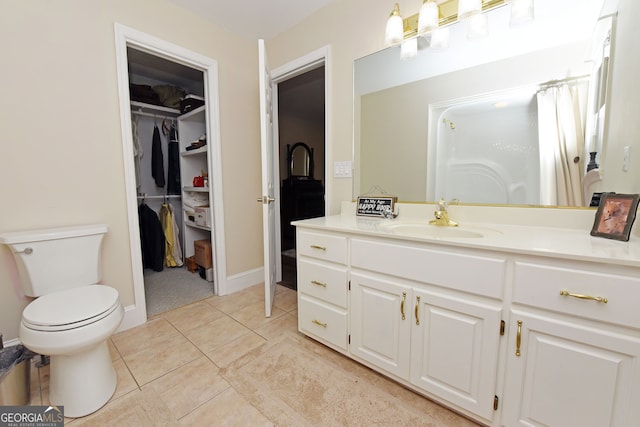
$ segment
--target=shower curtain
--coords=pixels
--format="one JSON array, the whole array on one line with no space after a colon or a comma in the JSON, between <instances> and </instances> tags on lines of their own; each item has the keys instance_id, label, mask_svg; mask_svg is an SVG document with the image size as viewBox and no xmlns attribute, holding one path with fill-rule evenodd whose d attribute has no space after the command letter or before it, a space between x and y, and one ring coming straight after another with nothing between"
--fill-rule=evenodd
<instances>
[{"instance_id":1,"label":"shower curtain","mask_svg":"<svg viewBox=\"0 0 640 427\"><path fill-rule=\"evenodd\" d=\"M566 84L545 88L537 93L540 165L540 203L546 205L583 206L582 187L582 162L580 157L584 151L584 135L581 115L580 100L577 86L570 87Z\"/></svg>"}]
</instances>

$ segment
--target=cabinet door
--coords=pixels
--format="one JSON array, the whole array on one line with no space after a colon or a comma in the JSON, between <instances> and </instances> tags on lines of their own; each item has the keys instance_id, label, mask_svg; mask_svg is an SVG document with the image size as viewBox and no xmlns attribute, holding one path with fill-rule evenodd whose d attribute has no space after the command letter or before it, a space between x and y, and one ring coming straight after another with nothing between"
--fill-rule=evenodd
<instances>
[{"instance_id":1,"label":"cabinet door","mask_svg":"<svg viewBox=\"0 0 640 427\"><path fill-rule=\"evenodd\" d=\"M637 426L640 420L638 408L640 381L640 341L637 337L633 338L558 320L552 317L540 316L512 310L507 365L503 419L503 424L510 426L578 426L582 427L621 426ZM519 353L515 354L519 343Z\"/></svg>"},{"instance_id":2,"label":"cabinet door","mask_svg":"<svg viewBox=\"0 0 640 427\"><path fill-rule=\"evenodd\" d=\"M474 301L468 297L463 299L430 291L414 289L411 314L412 328L411 379L412 383L486 419L491 420L494 412L493 405L496 387L501 314L501 308Z\"/></svg>"},{"instance_id":3,"label":"cabinet door","mask_svg":"<svg viewBox=\"0 0 640 427\"><path fill-rule=\"evenodd\" d=\"M352 273L351 278L350 312L351 330L351 345L350 350L353 355L365 360L388 372L404 379L408 379L409 371L410 331L411 314L409 305L411 300L411 288L382 279L375 276Z\"/></svg>"}]
</instances>

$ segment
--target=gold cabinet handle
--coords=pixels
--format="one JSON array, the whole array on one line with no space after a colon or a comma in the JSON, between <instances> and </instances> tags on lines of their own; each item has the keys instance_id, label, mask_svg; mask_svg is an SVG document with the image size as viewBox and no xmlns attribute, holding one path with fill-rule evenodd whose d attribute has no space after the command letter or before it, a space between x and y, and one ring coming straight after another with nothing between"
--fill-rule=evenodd
<instances>
[{"instance_id":1,"label":"gold cabinet handle","mask_svg":"<svg viewBox=\"0 0 640 427\"><path fill-rule=\"evenodd\" d=\"M319 245L314 244L309 246L313 249L316 249L324 251L326 251L326 247Z\"/></svg>"},{"instance_id":2,"label":"gold cabinet handle","mask_svg":"<svg viewBox=\"0 0 640 427\"><path fill-rule=\"evenodd\" d=\"M405 320L405 308L406 292L403 292L402 296L401 307L401 316L402 320Z\"/></svg>"},{"instance_id":3,"label":"gold cabinet handle","mask_svg":"<svg viewBox=\"0 0 640 427\"><path fill-rule=\"evenodd\" d=\"M607 303L608 299L604 297L594 296L572 293L566 290L563 290L559 292L561 296L568 296L580 299L588 300L592 300L601 303Z\"/></svg>"},{"instance_id":4,"label":"gold cabinet handle","mask_svg":"<svg viewBox=\"0 0 640 427\"><path fill-rule=\"evenodd\" d=\"M517 321L518 329L517 327L516 346L516 350L515 355L519 357L521 353L520 349L521 345L522 327L523 321L519 320Z\"/></svg>"},{"instance_id":5,"label":"gold cabinet handle","mask_svg":"<svg viewBox=\"0 0 640 427\"><path fill-rule=\"evenodd\" d=\"M322 327L325 328L327 327L327 323L324 323L319 321L315 319L311 321L313 322L311 323L313 323Z\"/></svg>"},{"instance_id":6,"label":"gold cabinet handle","mask_svg":"<svg viewBox=\"0 0 640 427\"><path fill-rule=\"evenodd\" d=\"M416 299L415 311L415 315L416 325L420 325L419 314L419 308L420 300L420 296L417 296Z\"/></svg>"},{"instance_id":7,"label":"gold cabinet handle","mask_svg":"<svg viewBox=\"0 0 640 427\"><path fill-rule=\"evenodd\" d=\"M326 289L327 285L328 284L321 282L320 282L316 280L312 280L311 283L318 286L325 287Z\"/></svg>"}]
</instances>

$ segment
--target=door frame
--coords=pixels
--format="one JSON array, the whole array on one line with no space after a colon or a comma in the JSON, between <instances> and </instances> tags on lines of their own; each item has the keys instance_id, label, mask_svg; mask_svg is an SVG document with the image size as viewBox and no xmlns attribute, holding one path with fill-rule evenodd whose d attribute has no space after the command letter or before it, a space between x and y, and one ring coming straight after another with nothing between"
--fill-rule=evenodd
<instances>
[{"instance_id":1,"label":"door frame","mask_svg":"<svg viewBox=\"0 0 640 427\"><path fill-rule=\"evenodd\" d=\"M329 70L330 66L330 45L326 45L320 48L270 71L273 84L273 90L272 105L273 111L278 111L278 84L320 67L324 65L324 100L325 104L324 129L325 163L324 161L325 215L330 211L330 196L332 188L331 169L329 159L331 159L330 128L330 94L329 90L330 84ZM274 190L276 199L278 203L276 210L276 245L277 250L276 275L277 281L282 281L282 256L280 251L281 245L281 234L280 185L276 185ZM279 113L274 115L274 135L277 139L278 143L274 145L274 159L279 159ZM280 170L279 160L276 164L278 177ZM265 231L264 239L268 238Z\"/></svg>"},{"instance_id":2,"label":"door frame","mask_svg":"<svg viewBox=\"0 0 640 427\"><path fill-rule=\"evenodd\" d=\"M115 26L115 43L124 167L127 214L129 226L128 230L131 255L134 298L134 306L125 308L125 320L132 326L146 323L147 317L139 227L135 167L133 157L133 144L128 69L127 47L133 47L146 52L203 71L206 104L206 127L209 150L210 184L213 196L213 218L212 231L214 250L213 262L214 294L225 295L227 291L226 256L224 232L224 223L221 148L220 141L218 78L217 62L210 58L116 22Z\"/></svg>"}]
</instances>

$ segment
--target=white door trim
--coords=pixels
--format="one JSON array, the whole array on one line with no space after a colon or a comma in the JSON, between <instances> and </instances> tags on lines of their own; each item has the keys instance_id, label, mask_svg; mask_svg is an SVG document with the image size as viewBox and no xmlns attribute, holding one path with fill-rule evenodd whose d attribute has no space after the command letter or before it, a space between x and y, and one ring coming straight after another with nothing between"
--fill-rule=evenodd
<instances>
[{"instance_id":1,"label":"white door trim","mask_svg":"<svg viewBox=\"0 0 640 427\"><path fill-rule=\"evenodd\" d=\"M332 176L331 169L332 149L330 128L331 130L331 113L330 108L331 104L330 93L331 81L329 72L330 68L330 45L326 45L320 48L294 60L275 69L271 70L272 79L275 85L286 80L320 67L324 65L325 69L324 73L325 103L325 172L325 215L328 215L331 210ZM278 208L277 223L279 227L280 220L279 217L280 213ZM276 151L278 148L278 144L274 144ZM277 100L277 96L274 96L274 100ZM277 159L279 154L275 153ZM277 108L276 104L273 108ZM276 114L273 118L277 118Z\"/></svg>"},{"instance_id":2,"label":"white door trim","mask_svg":"<svg viewBox=\"0 0 640 427\"><path fill-rule=\"evenodd\" d=\"M134 292L134 307L128 307L121 329L145 323L147 319L141 249L139 232L135 169L133 158L133 141L131 125L127 48L131 46L147 52L203 71L204 76L207 120L207 136L210 152L210 182L213 194L213 224L212 228L214 251L214 280L216 293L220 295L226 294L227 288L222 181L222 168L220 142L218 78L217 61L134 29L115 23L115 41L122 139L126 197Z\"/></svg>"}]
</instances>

